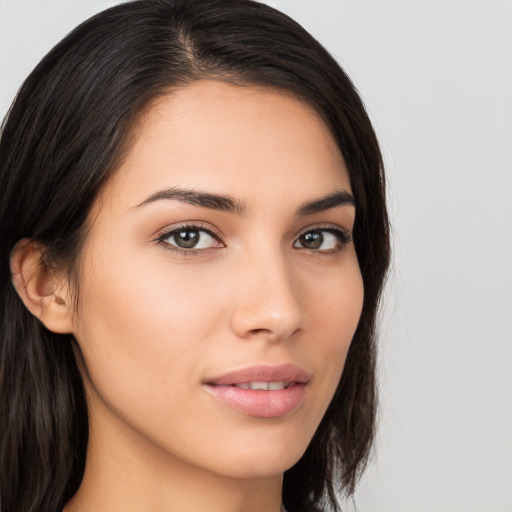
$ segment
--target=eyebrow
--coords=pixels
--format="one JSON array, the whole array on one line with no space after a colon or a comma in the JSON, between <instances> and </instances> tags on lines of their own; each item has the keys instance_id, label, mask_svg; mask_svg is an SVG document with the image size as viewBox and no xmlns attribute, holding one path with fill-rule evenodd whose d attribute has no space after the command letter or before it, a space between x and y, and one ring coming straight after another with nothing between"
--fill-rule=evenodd
<instances>
[{"instance_id":1,"label":"eyebrow","mask_svg":"<svg viewBox=\"0 0 512 512\"><path fill-rule=\"evenodd\" d=\"M246 206L241 202L229 196L209 193L188 189L177 188L176 187L161 190L153 194L141 203L136 206L141 207L159 200L175 200L201 207L240 215L244 215L247 210Z\"/></svg>"},{"instance_id":2,"label":"eyebrow","mask_svg":"<svg viewBox=\"0 0 512 512\"><path fill-rule=\"evenodd\" d=\"M197 190L174 187L161 190L153 194L136 206L138 208L160 200L176 200L196 206L241 215L247 214L247 206L241 201L229 196L198 191ZM301 205L296 212L296 216L302 217L325 211L336 207L347 206L356 206L355 198L351 193L345 190L338 190L324 197L307 202Z\"/></svg>"},{"instance_id":3,"label":"eyebrow","mask_svg":"<svg viewBox=\"0 0 512 512\"><path fill-rule=\"evenodd\" d=\"M354 196L349 192L345 190L338 190L322 198L317 199L310 202L306 202L297 209L296 216L306 216L325 211L336 207L347 206L356 207L356 202Z\"/></svg>"}]
</instances>

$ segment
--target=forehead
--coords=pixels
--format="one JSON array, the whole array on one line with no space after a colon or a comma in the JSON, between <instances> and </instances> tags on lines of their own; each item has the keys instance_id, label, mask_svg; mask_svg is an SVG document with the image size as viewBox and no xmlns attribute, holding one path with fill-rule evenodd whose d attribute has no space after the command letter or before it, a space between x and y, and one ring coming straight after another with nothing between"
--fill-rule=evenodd
<instances>
[{"instance_id":1,"label":"forehead","mask_svg":"<svg viewBox=\"0 0 512 512\"><path fill-rule=\"evenodd\" d=\"M327 126L313 108L290 93L270 88L234 85L212 80L204 80L183 87L155 100L140 118L132 133L130 147L122 164L112 179L118 199L121 193L132 203L143 201L147 193L169 186L192 188L199 186L212 192L231 195L249 201L257 197L258 191L268 195L288 194L302 200L309 189L314 196L342 187L350 191L350 182L341 151Z\"/></svg>"}]
</instances>

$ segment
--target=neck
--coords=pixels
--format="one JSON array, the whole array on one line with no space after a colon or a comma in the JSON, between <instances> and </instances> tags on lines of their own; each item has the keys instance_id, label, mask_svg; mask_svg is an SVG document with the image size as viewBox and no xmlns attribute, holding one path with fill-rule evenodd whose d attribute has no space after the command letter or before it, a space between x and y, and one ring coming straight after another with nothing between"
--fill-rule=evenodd
<instances>
[{"instance_id":1,"label":"neck","mask_svg":"<svg viewBox=\"0 0 512 512\"><path fill-rule=\"evenodd\" d=\"M80 488L64 508L64 512L105 512L115 510L126 512L173 512L179 510L194 512L281 512L282 474L255 478L236 478L217 474L196 466L161 450L150 441L117 419L110 422L101 421L101 429L91 420L85 472Z\"/></svg>"}]
</instances>

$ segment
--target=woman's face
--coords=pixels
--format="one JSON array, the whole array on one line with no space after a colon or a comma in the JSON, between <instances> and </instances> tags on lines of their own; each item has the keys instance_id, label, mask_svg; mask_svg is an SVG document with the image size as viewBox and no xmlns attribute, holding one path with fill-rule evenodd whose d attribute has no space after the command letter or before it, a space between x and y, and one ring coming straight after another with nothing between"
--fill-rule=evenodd
<instances>
[{"instance_id":1,"label":"woman's face","mask_svg":"<svg viewBox=\"0 0 512 512\"><path fill-rule=\"evenodd\" d=\"M218 475L249 478L280 474L299 460L320 422L339 382L347 352L359 319L363 298L363 285L351 235L355 215L349 178L343 158L325 123L307 105L285 93L257 87L238 87L215 81L200 81L158 99L142 118L134 133L134 142L124 162L96 199L80 263L79 305L73 328L85 361L84 377L90 413L91 438L106 450L124 450L133 460L148 456L176 467L196 467Z\"/></svg>"}]
</instances>

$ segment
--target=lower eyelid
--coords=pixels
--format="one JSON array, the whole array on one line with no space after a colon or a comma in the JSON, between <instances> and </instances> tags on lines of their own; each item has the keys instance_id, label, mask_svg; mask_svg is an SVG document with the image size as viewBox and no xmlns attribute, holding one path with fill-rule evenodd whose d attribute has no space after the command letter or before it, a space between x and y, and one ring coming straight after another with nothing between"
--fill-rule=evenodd
<instances>
[{"instance_id":1,"label":"lower eyelid","mask_svg":"<svg viewBox=\"0 0 512 512\"><path fill-rule=\"evenodd\" d=\"M210 251L225 247L225 246L219 234L218 234L208 227L198 224L183 224L171 227L163 231L153 239L154 243L161 246L166 251L182 256L187 256L191 257L195 255L204 254L208 253ZM187 231L187 230L200 232L204 235L207 235L213 239L209 246L196 248L196 247L187 248L181 247L176 243L176 238L174 238L174 243L169 242L168 239L175 236L181 231Z\"/></svg>"},{"instance_id":2,"label":"lower eyelid","mask_svg":"<svg viewBox=\"0 0 512 512\"><path fill-rule=\"evenodd\" d=\"M293 246L298 249L325 256L336 254L343 250L352 240L351 232L339 227L327 226L317 226L303 231L294 242ZM324 249L318 248L317 249L309 248L300 245L300 237L311 232L325 232L330 234L336 238L336 247L328 248Z\"/></svg>"}]
</instances>

